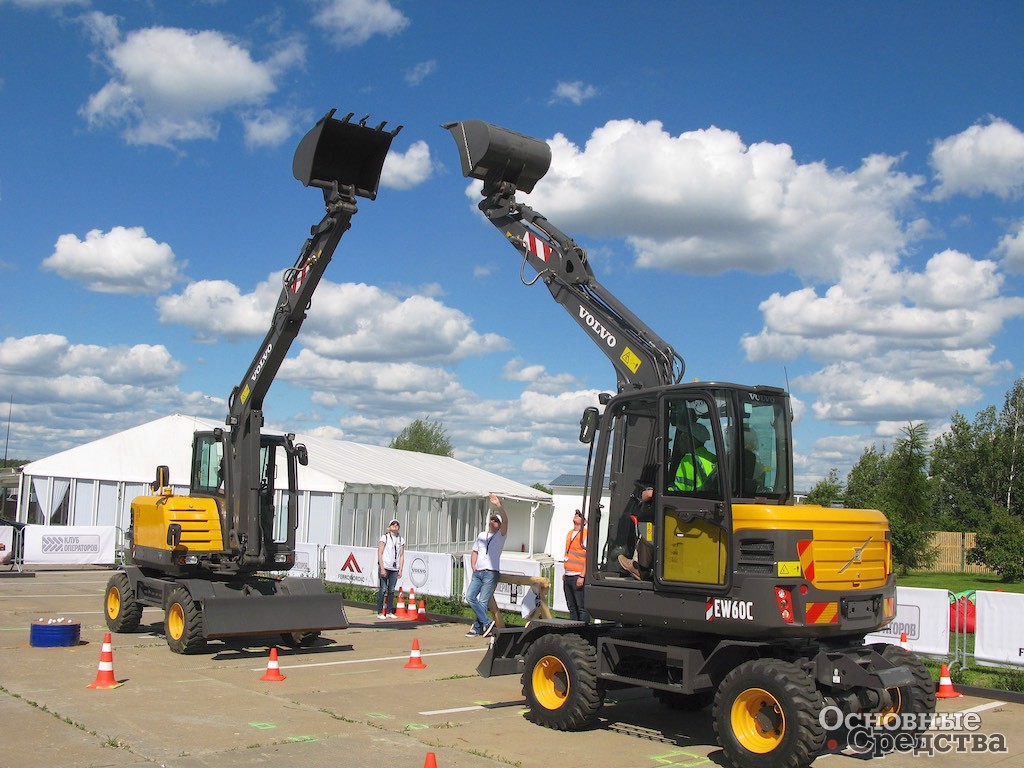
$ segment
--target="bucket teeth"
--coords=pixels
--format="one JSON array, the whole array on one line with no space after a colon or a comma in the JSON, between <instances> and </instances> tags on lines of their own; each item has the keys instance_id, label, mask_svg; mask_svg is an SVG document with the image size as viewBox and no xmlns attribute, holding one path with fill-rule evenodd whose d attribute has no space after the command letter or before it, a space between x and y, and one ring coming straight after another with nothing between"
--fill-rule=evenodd
<instances>
[{"instance_id":1,"label":"bucket teeth","mask_svg":"<svg viewBox=\"0 0 1024 768\"><path fill-rule=\"evenodd\" d=\"M356 123L352 123L352 111L340 120L334 117L336 110L332 109L301 139L293 159L293 174L303 185L329 189L335 185L353 187L356 195L375 200L383 165L393 139L401 129L401 125L391 131L384 130L386 120L374 128L365 126L369 114Z\"/></svg>"}]
</instances>

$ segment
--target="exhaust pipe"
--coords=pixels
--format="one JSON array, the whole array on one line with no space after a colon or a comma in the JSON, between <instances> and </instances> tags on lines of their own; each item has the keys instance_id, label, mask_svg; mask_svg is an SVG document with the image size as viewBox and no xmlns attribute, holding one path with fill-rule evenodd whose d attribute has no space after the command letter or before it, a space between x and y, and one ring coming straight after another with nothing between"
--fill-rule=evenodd
<instances>
[{"instance_id":1,"label":"exhaust pipe","mask_svg":"<svg viewBox=\"0 0 1024 768\"><path fill-rule=\"evenodd\" d=\"M444 124L442 127L450 131L458 146L464 176L484 181L485 196L503 182L511 183L524 193L530 193L537 182L546 174L551 162L551 148L546 142L477 120Z\"/></svg>"},{"instance_id":2,"label":"exhaust pipe","mask_svg":"<svg viewBox=\"0 0 1024 768\"><path fill-rule=\"evenodd\" d=\"M335 109L331 109L300 141L293 158L293 175L306 186L329 189L334 185L355 187L355 195L375 200L383 165L393 139L403 127L399 126L392 131L385 131L386 120L374 128L365 126L368 115L357 123L350 122L354 113L350 113L342 120L334 119Z\"/></svg>"}]
</instances>

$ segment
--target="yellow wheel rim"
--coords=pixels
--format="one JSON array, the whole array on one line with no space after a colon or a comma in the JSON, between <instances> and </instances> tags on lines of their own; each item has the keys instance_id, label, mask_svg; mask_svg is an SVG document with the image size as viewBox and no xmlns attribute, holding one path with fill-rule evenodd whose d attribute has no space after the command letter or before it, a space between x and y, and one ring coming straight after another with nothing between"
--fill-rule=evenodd
<instances>
[{"instance_id":1,"label":"yellow wheel rim","mask_svg":"<svg viewBox=\"0 0 1024 768\"><path fill-rule=\"evenodd\" d=\"M541 658L533 668L532 677L532 688L538 704L549 710L557 710L564 704L569 694L570 683L568 671L563 663L557 657L549 655Z\"/></svg>"},{"instance_id":2,"label":"yellow wheel rim","mask_svg":"<svg viewBox=\"0 0 1024 768\"><path fill-rule=\"evenodd\" d=\"M883 709L879 712L879 718L880 722L883 726L889 723L895 722L896 717L902 712L902 695L899 688L892 688L887 690L891 697L892 703L890 707Z\"/></svg>"},{"instance_id":3,"label":"yellow wheel rim","mask_svg":"<svg viewBox=\"0 0 1024 768\"><path fill-rule=\"evenodd\" d=\"M734 700L731 710L731 719L732 729L738 742L749 751L760 754L769 753L778 747L785 735L786 726L784 713L780 704L774 695L761 688L751 688L744 691Z\"/></svg>"},{"instance_id":4,"label":"yellow wheel rim","mask_svg":"<svg viewBox=\"0 0 1024 768\"><path fill-rule=\"evenodd\" d=\"M119 616L121 607L121 596L117 587L112 586L108 589L106 603L106 608L107 614L110 619L115 619Z\"/></svg>"},{"instance_id":5,"label":"yellow wheel rim","mask_svg":"<svg viewBox=\"0 0 1024 768\"><path fill-rule=\"evenodd\" d=\"M175 640L179 640L184 635L185 619L184 612L180 603L175 602L168 608L166 620L166 628L170 637Z\"/></svg>"}]
</instances>

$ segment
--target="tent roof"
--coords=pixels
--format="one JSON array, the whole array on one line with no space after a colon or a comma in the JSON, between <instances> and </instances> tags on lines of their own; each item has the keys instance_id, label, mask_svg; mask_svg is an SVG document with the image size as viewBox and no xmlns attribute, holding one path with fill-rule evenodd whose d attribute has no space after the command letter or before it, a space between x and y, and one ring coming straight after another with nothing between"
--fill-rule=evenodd
<instances>
[{"instance_id":1,"label":"tent roof","mask_svg":"<svg viewBox=\"0 0 1024 768\"><path fill-rule=\"evenodd\" d=\"M455 497L481 497L493 492L504 498L550 502L551 496L527 485L505 478L451 458L297 434L296 441L306 443L309 454L309 466L299 468L299 486L301 490L331 492L380 492ZM154 478L156 465L169 466L172 483L186 486L190 473L192 435L195 430L209 430L223 425L218 422L185 415L174 414L24 465L23 472L25 476L75 478L148 483Z\"/></svg>"}]
</instances>

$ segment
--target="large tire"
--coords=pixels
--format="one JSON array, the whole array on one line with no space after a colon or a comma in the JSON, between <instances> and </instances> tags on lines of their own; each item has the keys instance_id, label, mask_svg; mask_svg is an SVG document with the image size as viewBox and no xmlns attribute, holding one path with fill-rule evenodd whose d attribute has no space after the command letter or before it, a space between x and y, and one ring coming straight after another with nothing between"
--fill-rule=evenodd
<instances>
[{"instance_id":1,"label":"large tire","mask_svg":"<svg viewBox=\"0 0 1024 768\"><path fill-rule=\"evenodd\" d=\"M205 640L203 636L203 625L201 611L185 588L177 587L171 593L165 614L165 633L167 644L174 653L189 654L197 653L205 647Z\"/></svg>"},{"instance_id":2,"label":"large tire","mask_svg":"<svg viewBox=\"0 0 1024 768\"><path fill-rule=\"evenodd\" d=\"M307 647L313 644L321 635L320 631L312 631L310 632L284 632L280 634L281 643L289 648Z\"/></svg>"},{"instance_id":3,"label":"large tire","mask_svg":"<svg viewBox=\"0 0 1024 768\"><path fill-rule=\"evenodd\" d=\"M585 727L594 721L603 701L603 692L598 683L596 648L577 634L548 634L531 644L526 655L522 684L523 693L527 700L531 719L536 723L555 730L574 731Z\"/></svg>"},{"instance_id":4,"label":"large tire","mask_svg":"<svg viewBox=\"0 0 1024 768\"><path fill-rule=\"evenodd\" d=\"M820 752L825 740L825 731L818 719L825 703L811 675L795 664L777 659L757 659L742 663L726 676L719 686L715 696L713 711L714 730L727 758L735 768L807 768Z\"/></svg>"},{"instance_id":5,"label":"large tire","mask_svg":"<svg viewBox=\"0 0 1024 768\"><path fill-rule=\"evenodd\" d=\"M130 581L124 572L118 571L111 576L106 589L104 601L104 612L107 625L111 632L120 633L127 633L134 632L140 624L143 610L143 605L138 601L134 592L131 588Z\"/></svg>"},{"instance_id":6,"label":"large tire","mask_svg":"<svg viewBox=\"0 0 1024 768\"><path fill-rule=\"evenodd\" d=\"M879 713L884 717L888 715L896 716L908 714L919 715L936 712L936 688L935 683L928 670L918 657L899 646L888 644L881 651L881 655L892 664L908 668L914 676L914 682L908 685L895 688L888 691L892 699L892 706ZM910 734L913 738L913 743L919 743L921 735L928 729L921 727L923 718L913 718L917 727L911 728L902 727L890 728L883 727L878 729L880 736L884 737L878 744L896 746L892 738L894 733ZM909 746L910 739L903 737L900 742L903 747Z\"/></svg>"}]
</instances>

